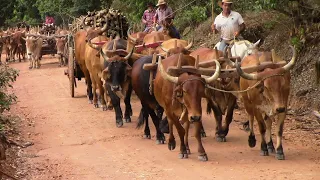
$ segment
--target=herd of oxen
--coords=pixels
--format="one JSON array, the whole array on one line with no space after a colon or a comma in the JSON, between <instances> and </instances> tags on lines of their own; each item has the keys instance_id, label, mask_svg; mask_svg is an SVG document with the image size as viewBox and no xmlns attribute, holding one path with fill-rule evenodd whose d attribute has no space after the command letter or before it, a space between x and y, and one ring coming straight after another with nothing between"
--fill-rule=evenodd
<instances>
[{"instance_id":1,"label":"herd of oxen","mask_svg":"<svg viewBox=\"0 0 320 180\"><path fill-rule=\"evenodd\" d=\"M132 110L130 102L132 89L140 100L142 106L138 120L138 128L145 123L144 138L151 138L148 122L149 115L155 126L157 144L164 144L166 140L163 133L169 133L168 148L172 151L176 146L176 141L173 132L173 124L176 128L180 139L180 147L179 158L187 158L190 153L188 138L190 124L195 125L195 137L198 143L198 160L207 162L208 158L200 138L206 136L202 123L202 113L201 100L205 98L207 105L207 113L213 112L216 122L216 140L224 143L229 130L229 126L232 121L237 99L241 99L248 114L250 131L248 141L249 147L254 147L256 143L253 122L257 120L261 138L261 155L267 156L271 153L276 153L276 158L280 160L285 159L282 144L283 125L286 116L288 97L290 89L290 72L296 61L296 53L295 48L291 47L293 52L291 59L288 63L281 58L272 50L268 52L261 52L258 48L259 42L253 44L246 40L234 42L231 48L226 48L224 52L213 49L201 47L191 51L193 40L189 41L171 38L166 31L161 32L155 31L148 33L140 32L132 33L130 28L126 37L107 37L103 34L107 27L98 28L86 28L73 33L61 30L54 35L57 41L58 54L64 57L65 51L66 35L71 34L74 39L74 57L85 77L89 102L93 103L95 108L100 107L104 110L115 110L116 127L123 127L123 121L131 123ZM24 55L25 48L31 64L29 68L39 68L41 55L40 51L43 38L49 38L31 31L27 32L3 32L1 36L5 49L10 49L6 56L12 59L15 53ZM272 123L276 117L276 146L274 147L271 136ZM120 100L124 99L125 109L124 116L120 105ZM66 64L62 60L59 65ZM225 114L225 122L222 121ZM166 117L162 117L164 112Z\"/></svg>"}]
</instances>

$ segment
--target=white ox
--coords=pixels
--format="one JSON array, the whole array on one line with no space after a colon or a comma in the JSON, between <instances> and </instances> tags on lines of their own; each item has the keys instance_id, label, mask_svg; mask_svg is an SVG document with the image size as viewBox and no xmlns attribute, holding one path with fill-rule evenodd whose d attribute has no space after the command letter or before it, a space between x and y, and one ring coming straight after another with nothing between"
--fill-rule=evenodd
<instances>
[{"instance_id":1,"label":"white ox","mask_svg":"<svg viewBox=\"0 0 320 180\"><path fill-rule=\"evenodd\" d=\"M43 38L39 35L31 34L26 34L26 38L23 39L26 41L26 46L28 58L30 62L29 69L35 68L39 68L40 66L41 51L43 42Z\"/></svg>"},{"instance_id":2,"label":"white ox","mask_svg":"<svg viewBox=\"0 0 320 180\"><path fill-rule=\"evenodd\" d=\"M232 56L238 56L242 59L241 60L248 55L252 54L255 49L257 48L259 43L260 43L260 40L259 40L256 42L254 44L246 40L240 40L242 41L238 41L234 42L232 47L231 48L231 52ZM220 46L220 42L218 42L215 46L214 48L218 47Z\"/></svg>"}]
</instances>

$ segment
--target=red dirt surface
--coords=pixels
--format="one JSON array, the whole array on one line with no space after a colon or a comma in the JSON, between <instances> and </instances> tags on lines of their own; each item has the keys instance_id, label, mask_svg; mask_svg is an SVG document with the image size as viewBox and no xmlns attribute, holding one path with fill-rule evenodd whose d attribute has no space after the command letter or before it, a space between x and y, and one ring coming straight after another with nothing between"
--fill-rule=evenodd
<instances>
[{"instance_id":1,"label":"red dirt surface","mask_svg":"<svg viewBox=\"0 0 320 180\"><path fill-rule=\"evenodd\" d=\"M155 130L150 119L150 124L152 136L151 140L143 139L143 129L137 130L136 125L141 106L135 94L131 100L133 111L132 123L125 123L122 128L116 128L114 111L108 111L104 112L100 109L96 109L87 101L84 80L78 82L78 86L75 90L75 98L70 98L68 78L63 74L64 68L58 68L57 59L53 58L44 58L40 69L28 70L28 62L9 65L20 70L20 75L14 86L14 91L18 98L18 103L14 105L11 112L20 116L23 126L21 130L27 140L33 142L33 146L26 148L24 154L25 162L19 167L24 173L24 179L97 179L184 179L285 179L295 180L293 179L315 180L320 179L320 161L319 146L313 143L314 136L295 129L291 129L294 117L288 117L284 134L284 149L286 160L282 161L276 160L274 154L267 157L260 156L260 137L258 131L255 131L257 135L257 145L254 149L248 146L248 134L240 129L240 123L247 119L244 110L236 111L227 139L226 143L219 143L215 141L215 123L213 115L203 115L204 127L208 137L203 139L203 144L209 158L209 162L199 162L197 158L197 144L193 135L189 139L191 154L188 159L178 159L179 147L179 140L175 150L169 151L166 144L162 145L155 145ZM191 134L193 134L193 128L191 124Z\"/></svg>"}]
</instances>

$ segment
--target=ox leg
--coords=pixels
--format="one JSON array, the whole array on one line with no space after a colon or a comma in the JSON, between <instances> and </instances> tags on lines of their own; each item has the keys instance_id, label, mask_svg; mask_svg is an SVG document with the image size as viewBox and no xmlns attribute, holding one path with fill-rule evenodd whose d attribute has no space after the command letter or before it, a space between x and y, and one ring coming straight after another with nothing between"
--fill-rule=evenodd
<instances>
[{"instance_id":1,"label":"ox leg","mask_svg":"<svg viewBox=\"0 0 320 180\"><path fill-rule=\"evenodd\" d=\"M149 139L151 139L151 135L150 131L148 118L149 116L148 110L144 105L143 108L141 110L143 121L145 122L144 137L144 138Z\"/></svg>"},{"instance_id":2,"label":"ox leg","mask_svg":"<svg viewBox=\"0 0 320 180\"><path fill-rule=\"evenodd\" d=\"M105 98L104 96L105 94L101 79L97 76L95 77L97 82L96 82L98 87L101 98L101 102L102 110L104 111L108 110L107 109Z\"/></svg>"},{"instance_id":3,"label":"ox leg","mask_svg":"<svg viewBox=\"0 0 320 180\"><path fill-rule=\"evenodd\" d=\"M131 105L130 101L132 92L132 86L130 82L127 93L126 92L126 96L124 100L125 106L125 115L124 113L125 121L126 123L130 123L131 122L131 118L132 114L133 114Z\"/></svg>"},{"instance_id":4,"label":"ox leg","mask_svg":"<svg viewBox=\"0 0 320 180\"><path fill-rule=\"evenodd\" d=\"M97 85L94 78L93 77L91 73L90 76L92 79L91 78L92 83L92 87L93 99L93 103L95 108L98 108L99 107L98 102L98 97L96 92L97 86Z\"/></svg>"},{"instance_id":5,"label":"ox leg","mask_svg":"<svg viewBox=\"0 0 320 180\"><path fill-rule=\"evenodd\" d=\"M93 102L93 96L92 87L92 83L89 72L87 71L89 70L85 70L84 73L87 86L87 95L89 99L89 104L92 104Z\"/></svg>"},{"instance_id":6,"label":"ox leg","mask_svg":"<svg viewBox=\"0 0 320 180\"><path fill-rule=\"evenodd\" d=\"M276 130L277 139L276 152L276 158L279 160L284 160L285 158L284 151L283 153L282 141L283 131L284 121L286 116L286 112L284 113L280 113L278 116Z\"/></svg>"},{"instance_id":7,"label":"ox leg","mask_svg":"<svg viewBox=\"0 0 320 180\"><path fill-rule=\"evenodd\" d=\"M208 158L204 148L202 144L200 130L201 132L202 122L200 121L194 123L195 127L195 136L197 140L198 144L198 154L199 152L198 159L201 161L208 161Z\"/></svg>"},{"instance_id":8,"label":"ox leg","mask_svg":"<svg viewBox=\"0 0 320 180\"><path fill-rule=\"evenodd\" d=\"M272 139L271 135L272 123L273 119L270 117L266 115L265 115L264 119L266 124L266 137L267 147L269 154L274 153L275 151L275 150Z\"/></svg>"},{"instance_id":9,"label":"ox leg","mask_svg":"<svg viewBox=\"0 0 320 180\"><path fill-rule=\"evenodd\" d=\"M116 116L116 125L118 128L123 126L123 116L122 111L120 105L120 98L111 90L111 86L109 85L107 85L107 89L109 93L115 112Z\"/></svg>"},{"instance_id":10,"label":"ox leg","mask_svg":"<svg viewBox=\"0 0 320 180\"><path fill-rule=\"evenodd\" d=\"M32 69L33 67L33 61L34 60L30 59L29 60L30 65L29 63L29 69Z\"/></svg>"},{"instance_id":11,"label":"ox leg","mask_svg":"<svg viewBox=\"0 0 320 180\"><path fill-rule=\"evenodd\" d=\"M226 142L226 139L223 132L222 127L222 113L219 107L214 103L210 103L211 106L214 113L215 118L216 122L216 131L215 135L217 143L218 142Z\"/></svg>"},{"instance_id":12,"label":"ox leg","mask_svg":"<svg viewBox=\"0 0 320 180\"><path fill-rule=\"evenodd\" d=\"M175 117L177 118L174 118L173 122L178 132L180 140L180 149L179 158L181 159L188 158L188 155L186 147L184 142L185 138L184 140L185 134L186 136L185 130L181 124L180 125L179 118Z\"/></svg>"},{"instance_id":13,"label":"ox leg","mask_svg":"<svg viewBox=\"0 0 320 180\"><path fill-rule=\"evenodd\" d=\"M108 110L112 110L113 108L110 96L109 95L107 90L105 88L104 90L104 96L106 104Z\"/></svg>"},{"instance_id":14,"label":"ox leg","mask_svg":"<svg viewBox=\"0 0 320 180\"><path fill-rule=\"evenodd\" d=\"M148 111L152 119L154 125L156 129L156 144L164 144L165 140L165 136L164 135L161 131L159 127L159 124L161 119L159 119L153 109L149 108L148 107Z\"/></svg>"},{"instance_id":15,"label":"ox leg","mask_svg":"<svg viewBox=\"0 0 320 180\"><path fill-rule=\"evenodd\" d=\"M61 54L59 58L59 63L58 67L61 67L63 63L63 58Z\"/></svg>"},{"instance_id":16,"label":"ox leg","mask_svg":"<svg viewBox=\"0 0 320 180\"><path fill-rule=\"evenodd\" d=\"M233 113L235 108L236 102L236 97L232 95L229 95L228 104L227 113L225 119L225 127L224 125L222 132L222 136L223 134L225 138L226 137L229 131L229 126L231 123L233 119Z\"/></svg>"},{"instance_id":17,"label":"ox leg","mask_svg":"<svg viewBox=\"0 0 320 180\"><path fill-rule=\"evenodd\" d=\"M167 118L169 127L169 136L168 149L170 150L174 150L176 146L176 142L173 134L173 115L169 114L168 116L167 114Z\"/></svg>"},{"instance_id":18,"label":"ox leg","mask_svg":"<svg viewBox=\"0 0 320 180\"><path fill-rule=\"evenodd\" d=\"M265 138L266 132L266 125L262 116L261 112L257 109L256 108L254 112L258 123L259 129L261 136L261 148L260 155L263 156L267 156L269 155L266 142Z\"/></svg>"},{"instance_id":19,"label":"ox leg","mask_svg":"<svg viewBox=\"0 0 320 180\"><path fill-rule=\"evenodd\" d=\"M187 118L184 124L185 134L186 132L184 139L185 144L186 148L187 154L191 154L191 153L188 142L188 137L190 125L190 122Z\"/></svg>"}]
</instances>

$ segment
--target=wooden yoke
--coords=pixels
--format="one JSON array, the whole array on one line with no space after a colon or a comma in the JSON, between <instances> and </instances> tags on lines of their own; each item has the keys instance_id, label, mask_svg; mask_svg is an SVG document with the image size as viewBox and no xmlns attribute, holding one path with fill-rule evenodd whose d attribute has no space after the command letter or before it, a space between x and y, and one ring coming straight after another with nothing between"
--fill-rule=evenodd
<instances>
[{"instance_id":1,"label":"wooden yoke","mask_svg":"<svg viewBox=\"0 0 320 180\"><path fill-rule=\"evenodd\" d=\"M152 70L150 71L149 80L149 92L151 96L153 93L153 82L154 70ZM157 56L154 52L152 59L152 63L150 64L154 66L156 62Z\"/></svg>"}]
</instances>

